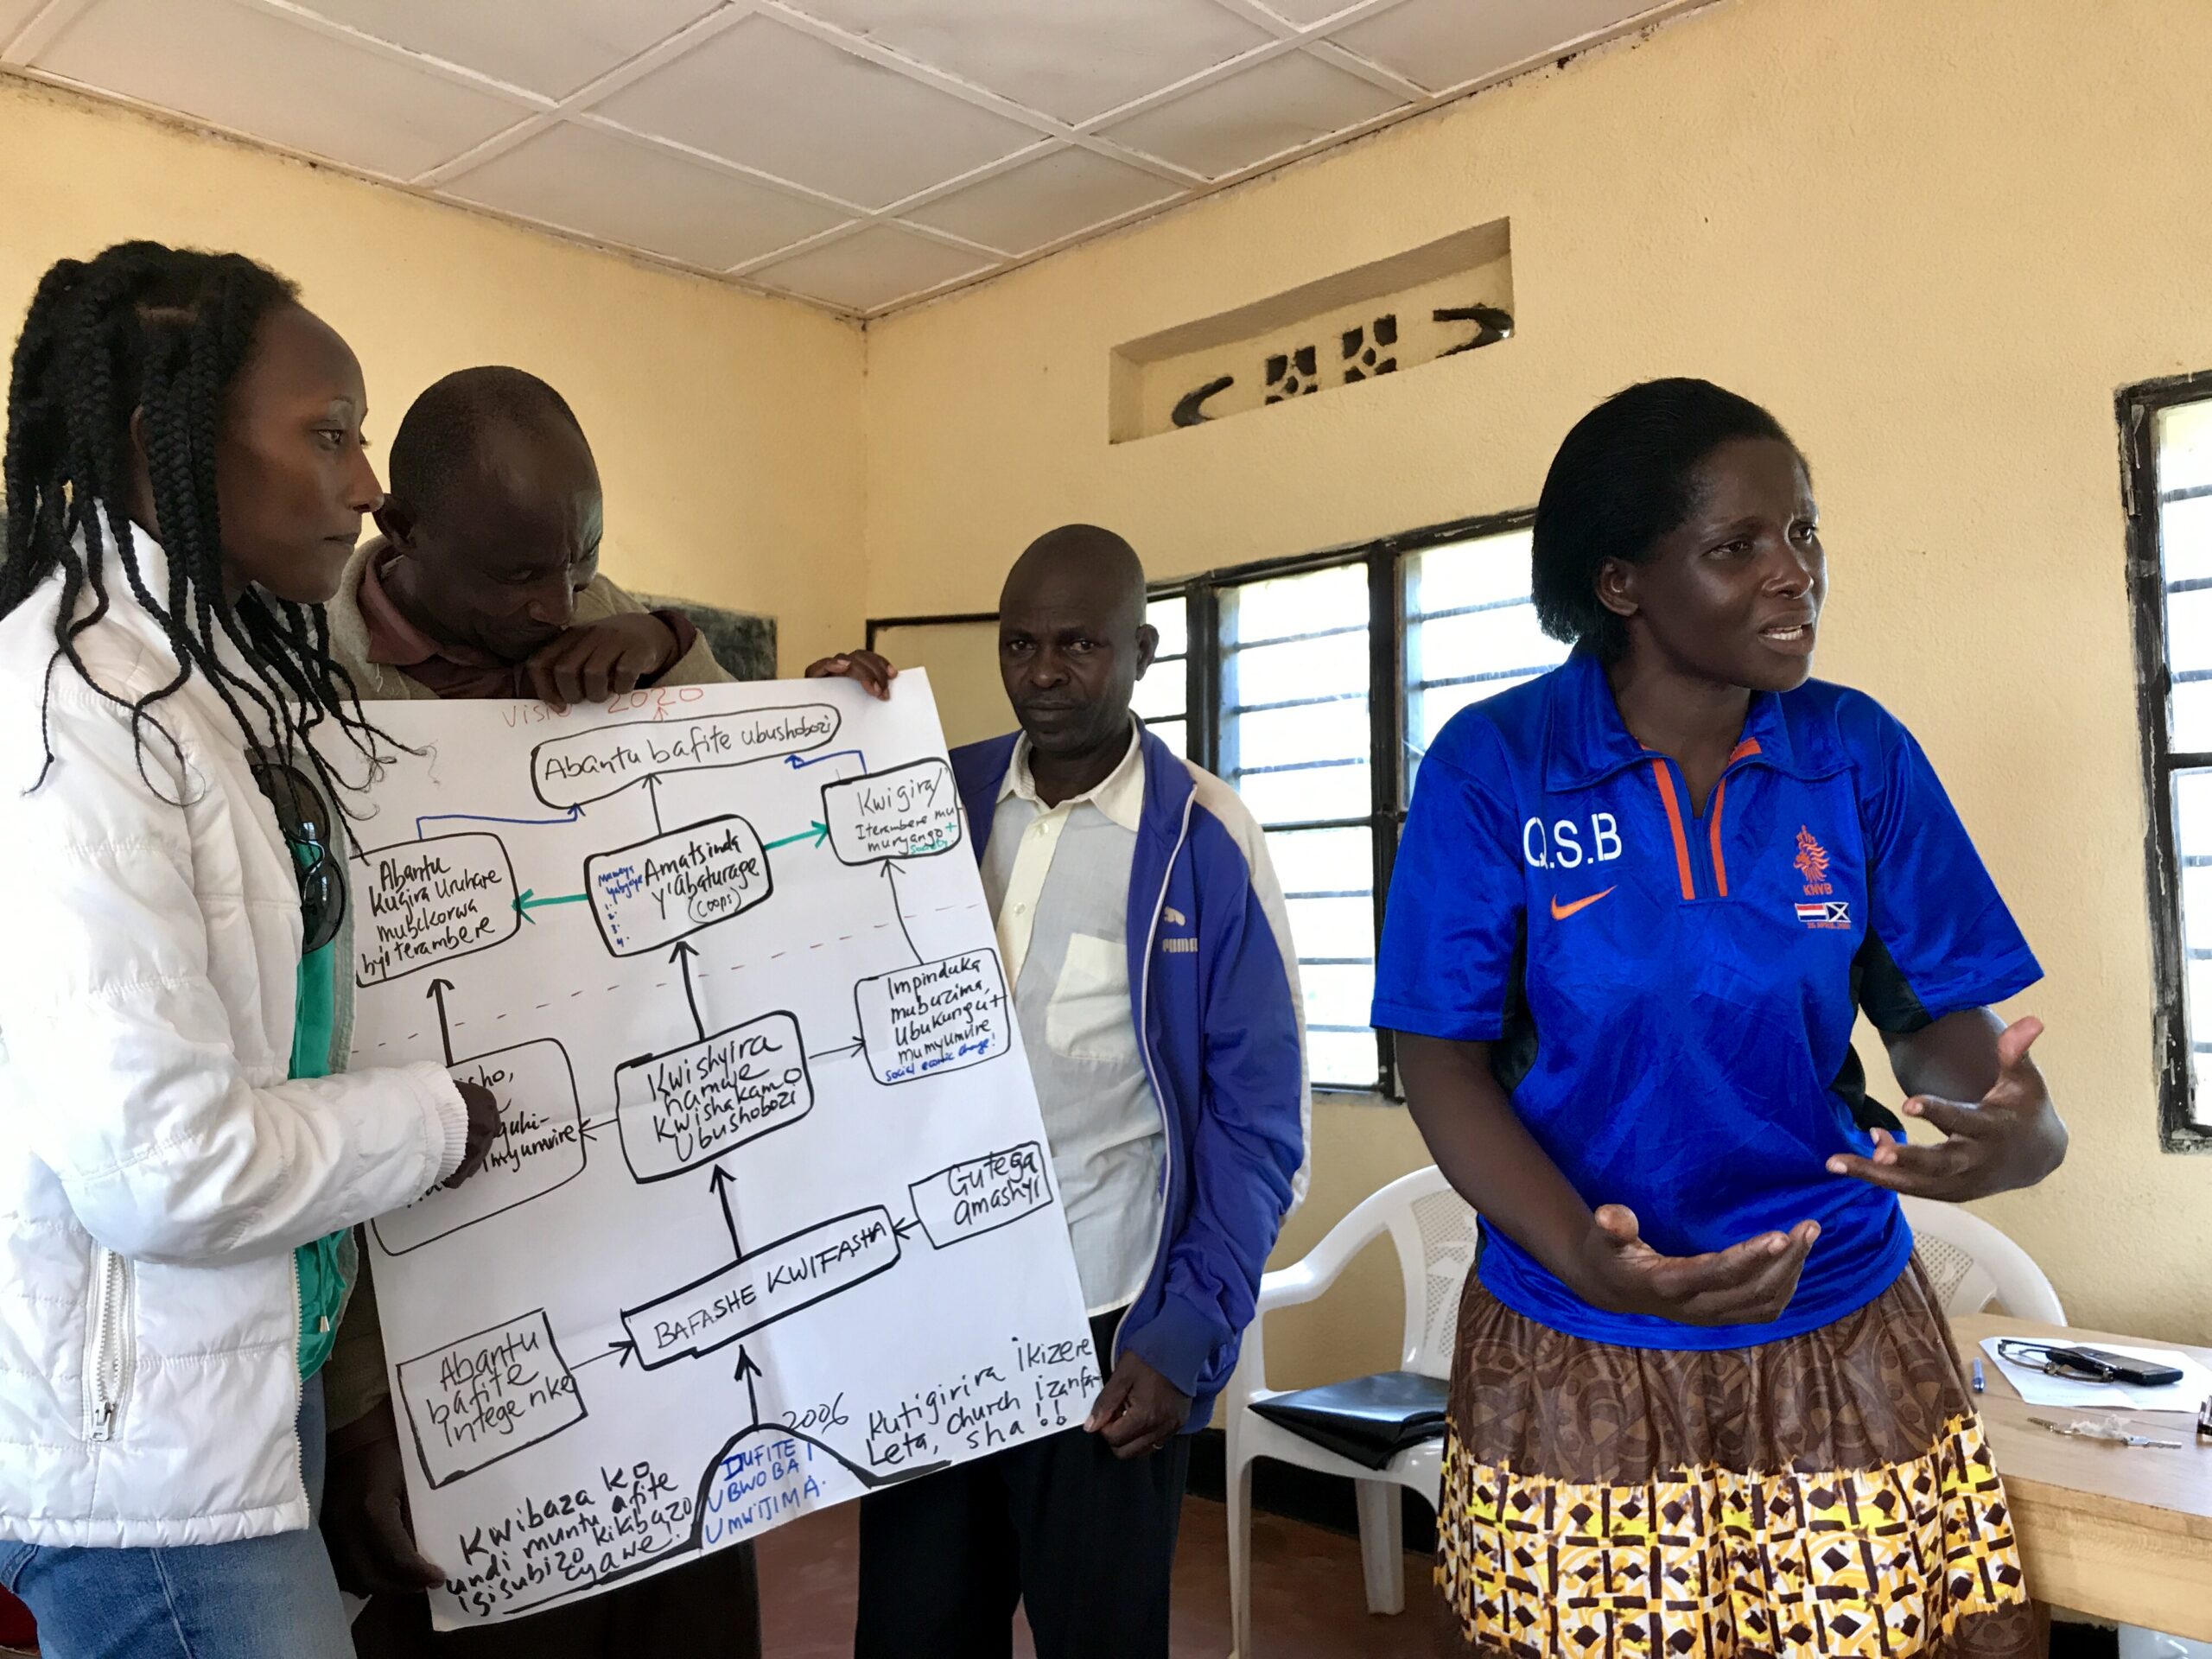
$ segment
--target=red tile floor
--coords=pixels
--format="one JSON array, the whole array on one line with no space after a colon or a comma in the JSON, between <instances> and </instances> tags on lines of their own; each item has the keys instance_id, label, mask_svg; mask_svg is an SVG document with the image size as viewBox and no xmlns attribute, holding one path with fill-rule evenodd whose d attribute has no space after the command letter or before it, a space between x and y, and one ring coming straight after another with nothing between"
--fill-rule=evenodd
<instances>
[{"instance_id":1,"label":"red tile floor","mask_svg":"<svg viewBox=\"0 0 2212 1659\"><path fill-rule=\"evenodd\" d=\"M1255 1649L1245 1659L1408 1659L1432 1653L1428 1558L1407 1555L1408 1611L1394 1618L1377 1618L1366 1613L1357 1541L1349 1537L1262 1514L1255 1520ZM758 1546L767 1659L849 1659L857 1553L856 1510L842 1505L791 1523L765 1536ZM1230 1652L1225 1525L1221 1504L1196 1497L1186 1500L1177 1559L1172 1648L1176 1659L1225 1659ZM1015 1654L1033 1659L1026 1627L1017 1617Z\"/></svg>"}]
</instances>

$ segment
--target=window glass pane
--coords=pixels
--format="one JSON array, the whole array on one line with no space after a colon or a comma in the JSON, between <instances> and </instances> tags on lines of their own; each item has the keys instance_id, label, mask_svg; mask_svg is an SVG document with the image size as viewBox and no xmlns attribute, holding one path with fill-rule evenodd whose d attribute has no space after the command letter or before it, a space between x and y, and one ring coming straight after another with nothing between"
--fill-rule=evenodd
<instances>
[{"instance_id":1,"label":"window glass pane","mask_svg":"<svg viewBox=\"0 0 2212 1659\"><path fill-rule=\"evenodd\" d=\"M2212 579L2212 494L2163 504L2160 515L2160 541L2164 577L2168 584Z\"/></svg>"},{"instance_id":2,"label":"window glass pane","mask_svg":"<svg viewBox=\"0 0 2212 1659\"><path fill-rule=\"evenodd\" d=\"M1421 621L1408 642L1408 677L1414 683L1463 678L1471 675L1547 668L1562 658L1564 648L1542 632L1533 604L1524 600L1506 607L1450 615Z\"/></svg>"},{"instance_id":3,"label":"window glass pane","mask_svg":"<svg viewBox=\"0 0 2212 1659\"><path fill-rule=\"evenodd\" d=\"M2158 543L2165 590L2164 644L2170 677L2170 748L2180 753L2212 750L2212 399L2163 410L2155 419ZM2190 1052L2190 1115L2198 1124L2212 1124L2212 772L2190 771L2173 773L2171 802L2178 873L2178 918L2182 948L2183 1024Z\"/></svg>"},{"instance_id":4,"label":"window glass pane","mask_svg":"<svg viewBox=\"0 0 2212 1659\"><path fill-rule=\"evenodd\" d=\"M2180 449L2161 448L2158 461L2163 493L2172 488L2198 488L2209 493L2177 500L2162 500L2159 509L2159 542L2165 588L2165 657L2171 673L2169 747L2181 753L2212 749L2212 468L2188 446L2212 443L2212 429L2200 416L2212 407L2210 402L2164 411L2158 427L2163 438L2177 436L2184 441ZM2169 483L2171 477L2193 478L2201 471L2209 476L2193 485Z\"/></svg>"},{"instance_id":5,"label":"window glass pane","mask_svg":"<svg viewBox=\"0 0 2212 1659\"><path fill-rule=\"evenodd\" d=\"M1147 721L1147 728L1174 753L1187 759L1189 755L1187 722L1179 719L1166 721Z\"/></svg>"},{"instance_id":6,"label":"window glass pane","mask_svg":"<svg viewBox=\"0 0 2212 1659\"><path fill-rule=\"evenodd\" d=\"M1245 772L1229 779L1248 808L1261 823L1268 825L1367 817L1372 807L1369 768L1364 760L1354 764L1312 767L1279 772Z\"/></svg>"},{"instance_id":7,"label":"window glass pane","mask_svg":"<svg viewBox=\"0 0 2212 1659\"><path fill-rule=\"evenodd\" d=\"M1363 626L1368 607L1366 566L1354 563L1300 575L1238 584L1224 592L1224 627L1229 644L1246 644L1315 633L1354 624Z\"/></svg>"},{"instance_id":8,"label":"window glass pane","mask_svg":"<svg viewBox=\"0 0 2212 1659\"><path fill-rule=\"evenodd\" d=\"M2212 680L2196 680L2175 683L2171 690L2171 749L2181 753L2212 751Z\"/></svg>"},{"instance_id":9,"label":"window glass pane","mask_svg":"<svg viewBox=\"0 0 2212 1659\"><path fill-rule=\"evenodd\" d=\"M1430 549L1407 560L1405 573L1405 601L1408 616L1419 616L1461 607L1527 599L1530 588L1531 531L1525 528Z\"/></svg>"},{"instance_id":10,"label":"window glass pane","mask_svg":"<svg viewBox=\"0 0 2212 1659\"><path fill-rule=\"evenodd\" d=\"M2178 675L2197 670L2212 669L2212 588L2169 594L2166 602L2166 653L2169 665Z\"/></svg>"},{"instance_id":11,"label":"window glass pane","mask_svg":"<svg viewBox=\"0 0 2212 1659\"><path fill-rule=\"evenodd\" d=\"M2212 954L2206 957L2185 956L2186 1001L2191 1047L2202 1046L2208 1053L2212 1053Z\"/></svg>"},{"instance_id":12,"label":"window glass pane","mask_svg":"<svg viewBox=\"0 0 2212 1659\"><path fill-rule=\"evenodd\" d=\"M1567 648L1543 634L1529 598L1530 532L1521 530L1438 546L1408 556L1404 564L1406 719L1405 786L1408 798L1420 759L1449 718L1464 708L1520 683L1564 660Z\"/></svg>"},{"instance_id":13,"label":"window glass pane","mask_svg":"<svg viewBox=\"0 0 2212 1659\"><path fill-rule=\"evenodd\" d=\"M1449 719L1462 709L1521 684L1535 676L1523 675L1492 681L1441 687L1413 693L1409 699L1407 739L1410 757L1416 758L1426 752Z\"/></svg>"},{"instance_id":14,"label":"window glass pane","mask_svg":"<svg viewBox=\"0 0 2212 1659\"><path fill-rule=\"evenodd\" d=\"M1370 768L1368 590L1366 565L1355 564L1230 586L1221 592L1222 709L1220 760L1223 775L1263 824L1368 817L1373 810Z\"/></svg>"},{"instance_id":15,"label":"window glass pane","mask_svg":"<svg viewBox=\"0 0 2212 1659\"><path fill-rule=\"evenodd\" d=\"M1188 693L1187 597L1179 594L1150 600L1146 619L1160 635L1153 665L1135 686L1131 704L1149 727L1179 753L1186 753L1187 732L1184 726Z\"/></svg>"},{"instance_id":16,"label":"window glass pane","mask_svg":"<svg viewBox=\"0 0 2212 1659\"><path fill-rule=\"evenodd\" d=\"M1280 766L1313 760L1366 760L1371 739L1367 700L1364 696L1248 713L1236 716L1237 760L1243 769Z\"/></svg>"},{"instance_id":17,"label":"window glass pane","mask_svg":"<svg viewBox=\"0 0 2212 1659\"><path fill-rule=\"evenodd\" d=\"M2161 495L2212 485L2212 399L2169 407L2158 412L2155 430L2157 480Z\"/></svg>"},{"instance_id":18,"label":"window glass pane","mask_svg":"<svg viewBox=\"0 0 2212 1659\"><path fill-rule=\"evenodd\" d=\"M2205 1087L2207 1063L2212 1061L2212 770L2177 772L2172 779L2176 851L2180 862L2180 918L2184 973L2185 1019L2192 1050L2193 1114L2199 1122L2212 1121L2212 1090Z\"/></svg>"},{"instance_id":19,"label":"window glass pane","mask_svg":"<svg viewBox=\"0 0 2212 1659\"><path fill-rule=\"evenodd\" d=\"M1146 620L1158 632L1160 638L1155 655L1160 658L1181 658L1187 653L1187 600L1183 594L1152 599L1147 605Z\"/></svg>"},{"instance_id":20,"label":"window glass pane","mask_svg":"<svg viewBox=\"0 0 2212 1659\"><path fill-rule=\"evenodd\" d=\"M1365 693L1370 672L1368 635L1363 626L1355 631L1227 652L1223 664L1223 690L1225 710L1332 695Z\"/></svg>"},{"instance_id":21,"label":"window glass pane","mask_svg":"<svg viewBox=\"0 0 2212 1659\"><path fill-rule=\"evenodd\" d=\"M1360 1033L1369 1031L1375 974L1372 966L1329 963L1309 964L1301 963L1300 971L1309 1026L1345 1027Z\"/></svg>"},{"instance_id":22,"label":"window glass pane","mask_svg":"<svg viewBox=\"0 0 2212 1659\"><path fill-rule=\"evenodd\" d=\"M1373 986L1374 910L1372 890L1372 830L1363 828L1271 831L1267 835L1269 855L1283 891L1300 969L1308 1027L1308 1064L1314 1083L1372 1089L1380 1077L1379 1046L1369 1025Z\"/></svg>"},{"instance_id":23,"label":"window glass pane","mask_svg":"<svg viewBox=\"0 0 2212 1659\"><path fill-rule=\"evenodd\" d=\"M1135 684L1131 706L1149 722L1163 718L1178 718L1184 714L1188 684L1183 663L1157 664Z\"/></svg>"},{"instance_id":24,"label":"window glass pane","mask_svg":"<svg viewBox=\"0 0 2212 1659\"><path fill-rule=\"evenodd\" d=\"M1364 827L1269 831L1267 836L1268 855L1285 894L1342 890L1366 890L1372 885L1372 832Z\"/></svg>"},{"instance_id":25,"label":"window glass pane","mask_svg":"<svg viewBox=\"0 0 2212 1659\"><path fill-rule=\"evenodd\" d=\"M1331 957L1372 956L1374 945L1373 906L1370 894L1361 893L1350 897L1328 897L1286 900L1294 938L1301 955Z\"/></svg>"},{"instance_id":26,"label":"window glass pane","mask_svg":"<svg viewBox=\"0 0 2212 1659\"><path fill-rule=\"evenodd\" d=\"M1327 1086L1373 1089L1378 1085L1380 1072L1379 1050L1372 1033L1354 1033L1315 1030L1309 1025L1307 1041L1307 1060L1310 1082L1317 1087Z\"/></svg>"}]
</instances>

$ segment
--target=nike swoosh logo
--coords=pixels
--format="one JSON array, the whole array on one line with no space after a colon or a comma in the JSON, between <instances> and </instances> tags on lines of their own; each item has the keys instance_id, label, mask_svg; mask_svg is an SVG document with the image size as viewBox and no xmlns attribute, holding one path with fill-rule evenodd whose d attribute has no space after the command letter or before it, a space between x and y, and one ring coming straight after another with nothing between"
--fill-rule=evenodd
<instances>
[{"instance_id":1,"label":"nike swoosh logo","mask_svg":"<svg viewBox=\"0 0 2212 1659\"><path fill-rule=\"evenodd\" d=\"M1609 887L1603 891L1562 906L1554 894L1550 904L1550 915L1554 921L1563 921L1588 908L1611 894L1616 888Z\"/></svg>"}]
</instances>

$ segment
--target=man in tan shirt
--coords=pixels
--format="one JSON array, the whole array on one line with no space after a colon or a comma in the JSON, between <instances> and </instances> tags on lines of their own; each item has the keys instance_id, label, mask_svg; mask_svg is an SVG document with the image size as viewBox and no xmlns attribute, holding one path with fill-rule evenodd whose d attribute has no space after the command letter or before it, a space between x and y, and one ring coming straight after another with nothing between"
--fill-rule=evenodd
<instances>
[{"instance_id":1,"label":"man in tan shirt","mask_svg":"<svg viewBox=\"0 0 2212 1659\"><path fill-rule=\"evenodd\" d=\"M654 686L729 682L694 624L678 610L650 611L596 569L604 509L595 463L576 417L550 385L516 368L461 370L429 388L409 410L391 448L388 497L375 515L381 534L356 552L327 610L331 657L350 673L363 702L460 697L532 697L565 706ZM518 1623L453 1633L432 1642L422 1591L445 1575L417 1550L407 1522L398 1441L370 1283L365 1275L342 1323L326 1374L331 1453L322 1523L342 1588L373 1598L354 1628L363 1659L601 1659L650 1651L748 1659L760 1653L757 1587L751 1545L721 1550L672 1571ZM880 697L897 671L874 652L855 652L812 663L808 677L849 676Z\"/></svg>"},{"instance_id":2,"label":"man in tan shirt","mask_svg":"<svg viewBox=\"0 0 2212 1659\"><path fill-rule=\"evenodd\" d=\"M723 683L731 679L680 611L650 612L597 570L603 513L600 482L590 448L571 410L551 387L517 369L462 370L429 388L410 410L391 448L391 490L375 515L380 534L356 552L328 608L333 657L353 674L363 701L456 696L536 697L558 703L597 700L643 685Z\"/></svg>"}]
</instances>

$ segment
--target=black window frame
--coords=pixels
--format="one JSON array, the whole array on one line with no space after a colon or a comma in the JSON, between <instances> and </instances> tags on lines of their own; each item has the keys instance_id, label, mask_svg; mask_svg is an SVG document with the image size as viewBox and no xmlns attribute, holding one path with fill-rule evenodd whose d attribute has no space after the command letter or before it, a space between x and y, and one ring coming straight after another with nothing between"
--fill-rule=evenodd
<instances>
[{"instance_id":1,"label":"black window frame","mask_svg":"<svg viewBox=\"0 0 2212 1659\"><path fill-rule=\"evenodd\" d=\"M2153 1042L2158 1085L2160 1141L2164 1151L2181 1153L2212 1153L2212 1128L2196 1122L2193 1109L2191 1049L2187 1007L2187 959L2182 925L2182 892L2174 817L2173 779L2177 772L2212 768L2212 752L2176 752L2171 747L2170 695L2174 678L2167 660L2165 597L2160 541L2162 498L2158 489L2155 432L2158 414L2171 407L2212 400L2212 372L2201 372L2124 387L2117 396L2126 532L2126 577L2133 626L2146 813L2145 866L2154 976Z\"/></svg>"},{"instance_id":2,"label":"black window frame","mask_svg":"<svg viewBox=\"0 0 2212 1659\"><path fill-rule=\"evenodd\" d=\"M1367 571L1370 800L1366 815L1277 826L1281 829L1369 828L1372 832L1372 899L1377 949L1397 847L1408 806L1406 644L1405 561L1432 548L1525 530L1535 522L1533 507L1469 517L1315 552L1221 567L1151 584L1147 599L1155 601L1179 597L1186 601L1186 753L1190 760L1219 775L1222 772L1223 596L1227 590L1260 582L1350 566L1363 566ZM1401 1100L1393 1033L1377 1030L1377 1077L1373 1084L1315 1083L1316 1093ZM871 619L866 626L871 649L880 629L995 623L995 612Z\"/></svg>"}]
</instances>

